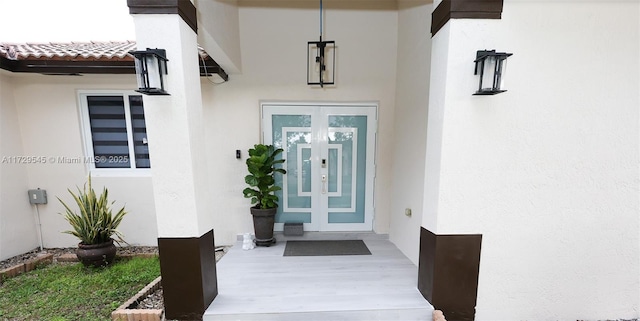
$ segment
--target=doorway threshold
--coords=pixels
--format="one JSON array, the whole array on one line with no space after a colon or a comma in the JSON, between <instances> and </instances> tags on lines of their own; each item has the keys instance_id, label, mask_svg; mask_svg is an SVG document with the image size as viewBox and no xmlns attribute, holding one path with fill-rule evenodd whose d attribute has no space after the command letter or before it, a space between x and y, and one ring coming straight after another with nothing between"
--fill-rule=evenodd
<instances>
[{"instance_id":1,"label":"doorway threshold","mask_svg":"<svg viewBox=\"0 0 640 321\"><path fill-rule=\"evenodd\" d=\"M371 231L365 232L356 231L352 232L346 232L342 231L338 232L327 232L307 231L306 230L302 236L290 236L285 235L281 232L275 231L274 236L277 242L283 242L289 240L389 240L389 234L379 234ZM243 235L238 233L236 241L243 241Z\"/></svg>"},{"instance_id":2,"label":"doorway threshold","mask_svg":"<svg viewBox=\"0 0 640 321\"><path fill-rule=\"evenodd\" d=\"M274 235L277 241L296 240L389 240L389 234L377 234L373 232L315 232L305 231L302 236L297 236L285 235L281 232L274 232Z\"/></svg>"}]
</instances>

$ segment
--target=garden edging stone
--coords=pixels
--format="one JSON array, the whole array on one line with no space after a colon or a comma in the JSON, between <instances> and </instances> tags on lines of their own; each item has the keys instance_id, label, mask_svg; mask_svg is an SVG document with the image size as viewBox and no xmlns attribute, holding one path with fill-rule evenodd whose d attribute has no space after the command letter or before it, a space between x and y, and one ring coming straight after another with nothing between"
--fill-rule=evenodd
<instances>
[{"instance_id":1,"label":"garden edging stone","mask_svg":"<svg viewBox=\"0 0 640 321\"><path fill-rule=\"evenodd\" d=\"M114 311L112 313L112 321L163 321L163 309L131 309L146 297L160 288L161 284L161 277L158 277L133 296Z\"/></svg>"},{"instance_id":2,"label":"garden edging stone","mask_svg":"<svg viewBox=\"0 0 640 321\"><path fill-rule=\"evenodd\" d=\"M16 276L22 273L28 272L33 270L40 265L49 264L53 262L53 254L41 254L35 258L25 261L27 262L17 264L17 265L4 269L0 271L0 284L2 284L5 280Z\"/></svg>"}]
</instances>

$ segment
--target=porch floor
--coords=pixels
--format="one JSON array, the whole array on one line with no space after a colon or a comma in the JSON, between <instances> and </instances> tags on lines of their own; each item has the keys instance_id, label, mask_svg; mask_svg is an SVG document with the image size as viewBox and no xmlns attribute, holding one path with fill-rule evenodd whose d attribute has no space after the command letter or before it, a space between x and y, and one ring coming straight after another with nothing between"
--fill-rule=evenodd
<instances>
[{"instance_id":1,"label":"porch floor","mask_svg":"<svg viewBox=\"0 0 640 321\"><path fill-rule=\"evenodd\" d=\"M237 242L217 264L217 273L219 294L204 314L202 320L432 320L433 307L421 295L417 289L417 267L384 237L369 233L307 234L304 238L319 239L363 239L373 255L284 257L285 242L281 234L277 243L270 247L259 247L248 251L242 250L242 242Z\"/></svg>"}]
</instances>

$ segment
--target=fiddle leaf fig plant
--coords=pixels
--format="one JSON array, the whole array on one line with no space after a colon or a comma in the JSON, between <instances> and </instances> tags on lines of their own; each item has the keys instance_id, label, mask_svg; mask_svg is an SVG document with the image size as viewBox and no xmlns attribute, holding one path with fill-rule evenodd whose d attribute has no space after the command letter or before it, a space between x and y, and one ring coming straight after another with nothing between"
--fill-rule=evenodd
<instances>
[{"instance_id":1,"label":"fiddle leaf fig plant","mask_svg":"<svg viewBox=\"0 0 640 321\"><path fill-rule=\"evenodd\" d=\"M244 188L243 193L245 198L250 198L253 206L262 209L277 208L279 199L274 192L282 189L275 185L275 173L286 174L286 170L275 166L285 162L285 159L276 159L277 155L283 152L282 148L275 149L272 145L256 144L253 148L249 149L249 157L246 161L246 163L249 174L245 176L245 181L250 187Z\"/></svg>"},{"instance_id":2,"label":"fiddle leaf fig plant","mask_svg":"<svg viewBox=\"0 0 640 321\"><path fill-rule=\"evenodd\" d=\"M108 242L113 238L117 243L124 242L122 235L117 229L124 217L127 213L123 207L114 214L111 208L114 202L108 202L108 191L106 186L98 197L92 187L91 180L91 176L89 176L88 183L84 185L83 190L77 187L77 194L68 189L73 198L78 209L77 212L58 197L58 199L65 209L65 213L61 213L71 226L72 230L62 232L78 237L83 245L90 245Z\"/></svg>"}]
</instances>

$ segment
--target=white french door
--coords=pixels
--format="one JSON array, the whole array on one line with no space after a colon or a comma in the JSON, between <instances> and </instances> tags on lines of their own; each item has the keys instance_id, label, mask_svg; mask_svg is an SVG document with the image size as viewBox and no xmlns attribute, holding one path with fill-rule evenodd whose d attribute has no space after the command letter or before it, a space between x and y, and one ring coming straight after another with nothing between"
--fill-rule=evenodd
<instances>
[{"instance_id":1,"label":"white french door","mask_svg":"<svg viewBox=\"0 0 640 321\"><path fill-rule=\"evenodd\" d=\"M278 213L276 217L276 230L282 230L285 222L303 222L305 231L371 231L374 213L373 202L373 193L375 173L375 142L377 122L377 106L373 104L308 104L262 103L263 140L265 144L270 144L285 150L280 156L287 161L282 165L287 171L287 175L276 175L276 183L283 188L277 194L280 199Z\"/></svg>"}]
</instances>

